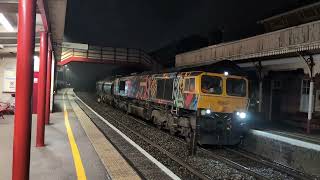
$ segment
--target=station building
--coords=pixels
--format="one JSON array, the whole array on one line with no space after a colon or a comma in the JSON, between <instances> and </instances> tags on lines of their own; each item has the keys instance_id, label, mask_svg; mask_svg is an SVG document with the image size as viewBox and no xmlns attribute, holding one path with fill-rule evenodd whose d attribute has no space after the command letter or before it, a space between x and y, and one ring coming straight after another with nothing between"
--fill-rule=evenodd
<instances>
[{"instance_id":1,"label":"station building","mask_svg":"<svg viewBox=\"0 0 320 180\"><path fill-rule=\"evenodd\" d=\"M259 21L258 23L264 26L266 33L240 40L213 45L193 51L176 55L176 67L185 67L209 64L223 60L230 60L234 62L244 69L248 74L250 81L250 93L251 103L255 104L250 111L259 113L265 121L282 122L298 127L308 128L308 118L312 120L310 126L314 129L320 129L320 53L320 3L314 3L309 5ZM310 88L313 93L310 95Z\"/></svg>"}]
</instances>

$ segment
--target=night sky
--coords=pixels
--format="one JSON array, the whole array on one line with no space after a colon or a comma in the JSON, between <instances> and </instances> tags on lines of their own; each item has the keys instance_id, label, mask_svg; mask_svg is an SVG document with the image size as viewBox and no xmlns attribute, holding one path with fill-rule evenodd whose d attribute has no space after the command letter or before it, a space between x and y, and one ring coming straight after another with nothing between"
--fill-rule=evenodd
<instances>
[{"instance_id":1,"label":"night sky","mask_svg":"<svg viewBox=\"0 0 320 180\"><path fill-rule=\"evenodd\" d=\"M257 21L278 13L285 9L289 9L297 4L298 0L204 0L112 0L69 0L68 4L65 31L65 41L88 43L99 45L118 47L130 47L139 48L149 51L157 49L173 41L195 34L207 35L208 32L223 26L224 32L224 38L226 41L245 37L262 31L256 23Z\"/></svg>"}]
</instances>

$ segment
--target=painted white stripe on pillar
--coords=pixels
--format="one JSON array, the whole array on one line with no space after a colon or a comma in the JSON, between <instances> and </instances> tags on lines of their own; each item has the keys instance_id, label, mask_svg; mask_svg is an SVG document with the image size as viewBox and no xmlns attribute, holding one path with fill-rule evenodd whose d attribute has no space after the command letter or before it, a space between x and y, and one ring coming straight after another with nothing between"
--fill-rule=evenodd
<instances>
[{"instance_id":1,"label":"painted white stripe on pillar","mask_svg":"<svg viewBox=\"0 0 320 180\"><path fill-rule=\"evenodd\" d=\"M54 53L52 50L52 60L51 75L51 88L50 93L51 91L50 98L50 112L52 112L53 108L53 102L54 104L53 100L53 96L54 86L55 85L54 83L55 79L54 74L55 76L55 62Z\"/></svg>"},{"instance_id":2,"label":"painted white stripe on pillar","mask_svg":"<svg viewBox=\"0 0 320 180\"><path fill-rule=\"evenodd\" d=\"M311 121L312 117L313 109L313 103L314 105L313 100L313 96L314 86L314 82L312 79L310 82L309 98L308 114L308 121Z\"/></svg>"}]
</instances>

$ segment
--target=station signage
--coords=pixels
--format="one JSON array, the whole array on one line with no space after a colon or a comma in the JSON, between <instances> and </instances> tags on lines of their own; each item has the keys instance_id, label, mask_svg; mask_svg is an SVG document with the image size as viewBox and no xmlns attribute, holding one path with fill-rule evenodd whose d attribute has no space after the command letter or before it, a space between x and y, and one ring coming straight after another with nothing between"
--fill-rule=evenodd
<instances>
[{"instance_id":1,"label":"station signage","mask_svg":"<svg viewBox=\"0 0 320 180\"><path fill-rule=\"evenodd\" d=\"M8 93L13 93L15 92L16 84L16 70L14 69L5 69L4 72L3 90L3 92Z\"/></svg>"}]
</instances>

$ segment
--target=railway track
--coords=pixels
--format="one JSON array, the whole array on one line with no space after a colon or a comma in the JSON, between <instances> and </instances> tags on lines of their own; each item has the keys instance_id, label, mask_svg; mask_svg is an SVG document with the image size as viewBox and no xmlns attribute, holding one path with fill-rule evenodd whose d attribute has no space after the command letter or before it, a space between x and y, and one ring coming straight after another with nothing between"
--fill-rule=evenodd
<instances>
[{"instance_id":1,"label":"railway track","mask_svg":"<svg viewBox=\"0 0 320 180\"><path fill-rule=\"evenodd\" d=\"M238 150L224 147L223 150L230 152L228 153L233 153L255 162L263 165L267 167L264 168L271 168L285 174L287 174L295 179L299 179L304 180L313 179L314 177L307 175L288 167L280 165L280 164L270 162L254 156L252 155L248 155L248 153L241 150ZM244 172L256 178L257 179L267 180L268 179L272 179L274 178L269 178L262 175L253 170L252 171L250 167L245 166L242 164L227 158L221 155L214 154L214 151L211 151L203 148L199 148L208 154L208 156L225 163L230 166L242 172ZM146 126L153 126L145 122L139 119L126 114L125 113L125 117L135 121L136 122ZM185 143L182 139L177 139L183 143ZM116 111L114 111L110 113L114 113ZM120 111L119 111L119 113L124 113Z\"/></svg>"},{"instance_id":2,"label":"railway track","mask_svg":"<svg viewBox=\"0 0 320 180\"><path fill-rule=\"evenodd\" d=\"M220 161L240 171L248 174L260 180L267 180L270 178L267 178L254 171L253 171L249 168L242 165L233 161L222 156L217 155L203 148L200 148L200 150L207 153L210 157ZM149 143L153 143L151 144L156 147L160 150L166 154L171 158L175 158L175 156L162 148L158 145L152 142L150 142L150 140L144 137L143 137L137 133L138 137L139 136ZM130 119L142 125L147 126L153 126L145 122L137 118L131 116L127 114L123 114L123 116L121 117L125 117ZM174 161L178 160L180 165L184 166L185 167L189 167L192 171L190 172L197 172L197 170L196 170L184 162L179 159L177 159ZM118 113L114 115L116 116L123 112L118 110L114 111L109 111L109 113L113 114L117 111L119 112ZM177 140L186 145L187 145L185 141L184 141L179 138L177 138ZM201 179L211 179L205 176L202 176ZM130 128L126 127L127 130L132 131ZM109 117L113 118L112 116L108 115ZM200 176L196 175L200 178L201 174L199 174ZM123 123L119 123L122 124L124 127ZM156 127L151 127L154 128Z\"/></svg>"},{"instance_id":3,"label":"railway track","mask_svg":"<svg viewBox=\"0 0 320 180\"><path fill-rule=\"evenodd\" d=\"M145 137L139 133L137 131L133 130L123 123L119 122L118 122L123 128L139 137L141 139L153 147L157 149L161 152L166 155L171 159L176 162L181 166L185 168L193 174L200 179L206 180L210 180L211 178L208 177L201 172L193 168L193 167L186 163L178 157L166 150L157 144L153 142L149 139ZM108 117L114 120L118 120L116 118L112 116L107 114ZM123 119L123 116L122 117Z\"/></svg>"},{"instance_id":4,"label":"railway track","mask_svg":"<svg viewBox=\"0 0 320 180\"><path fill-rule=\"evenodd\" d=\"M311 179L316 179L315 177L311 176L295 170L289 167L276 163L267 161L252 154L244 151L240 149L223 148L226 150L230 152L234 153L252 160L253 161L258 162L262 164L271 168L276 169L281 172L284 173L291 174L289 175L293 177L296 179L306 180Z\"/></svg>"},{"instance_id":5,"label":"railway track","mask_svg":"<svg viewBox=\"0 0 320 180\"><path fill-rule=\"evenodd\" d=\"M226 164L226 165L239 171L247 174L257 179L313 179L313 177L306 175L294 170L287 167L282 166L278 164L263 160L257 157L251 156L244 152L235 149L225 148L222 151L225 153L219 153L207 149L199 148L199 152L210 158L221 162ZM156 127L142 120L129 115L117 109L104 105L105 111L104 115L116 122L121 126L127 131L133 134L168 157L177 163L182 167L186 169L191 172L195 176L200 179L216 179L203 173L199 170L187 162L182 158L177 156L173 153L161 146L156 142L153 141L148 137L135 130L128 124L123 122L124 119L132 121L132 120L143 126L159 131ZM268 174L263 173L263 170L267 170L277 175L271 176ZM179 142L186 145L186 142L177 137L173 137ZM247 166L250 161L255 162L257 167ZM168 133L161 131L161 133L172 136Z\"/></svg>"}]
</instances>

